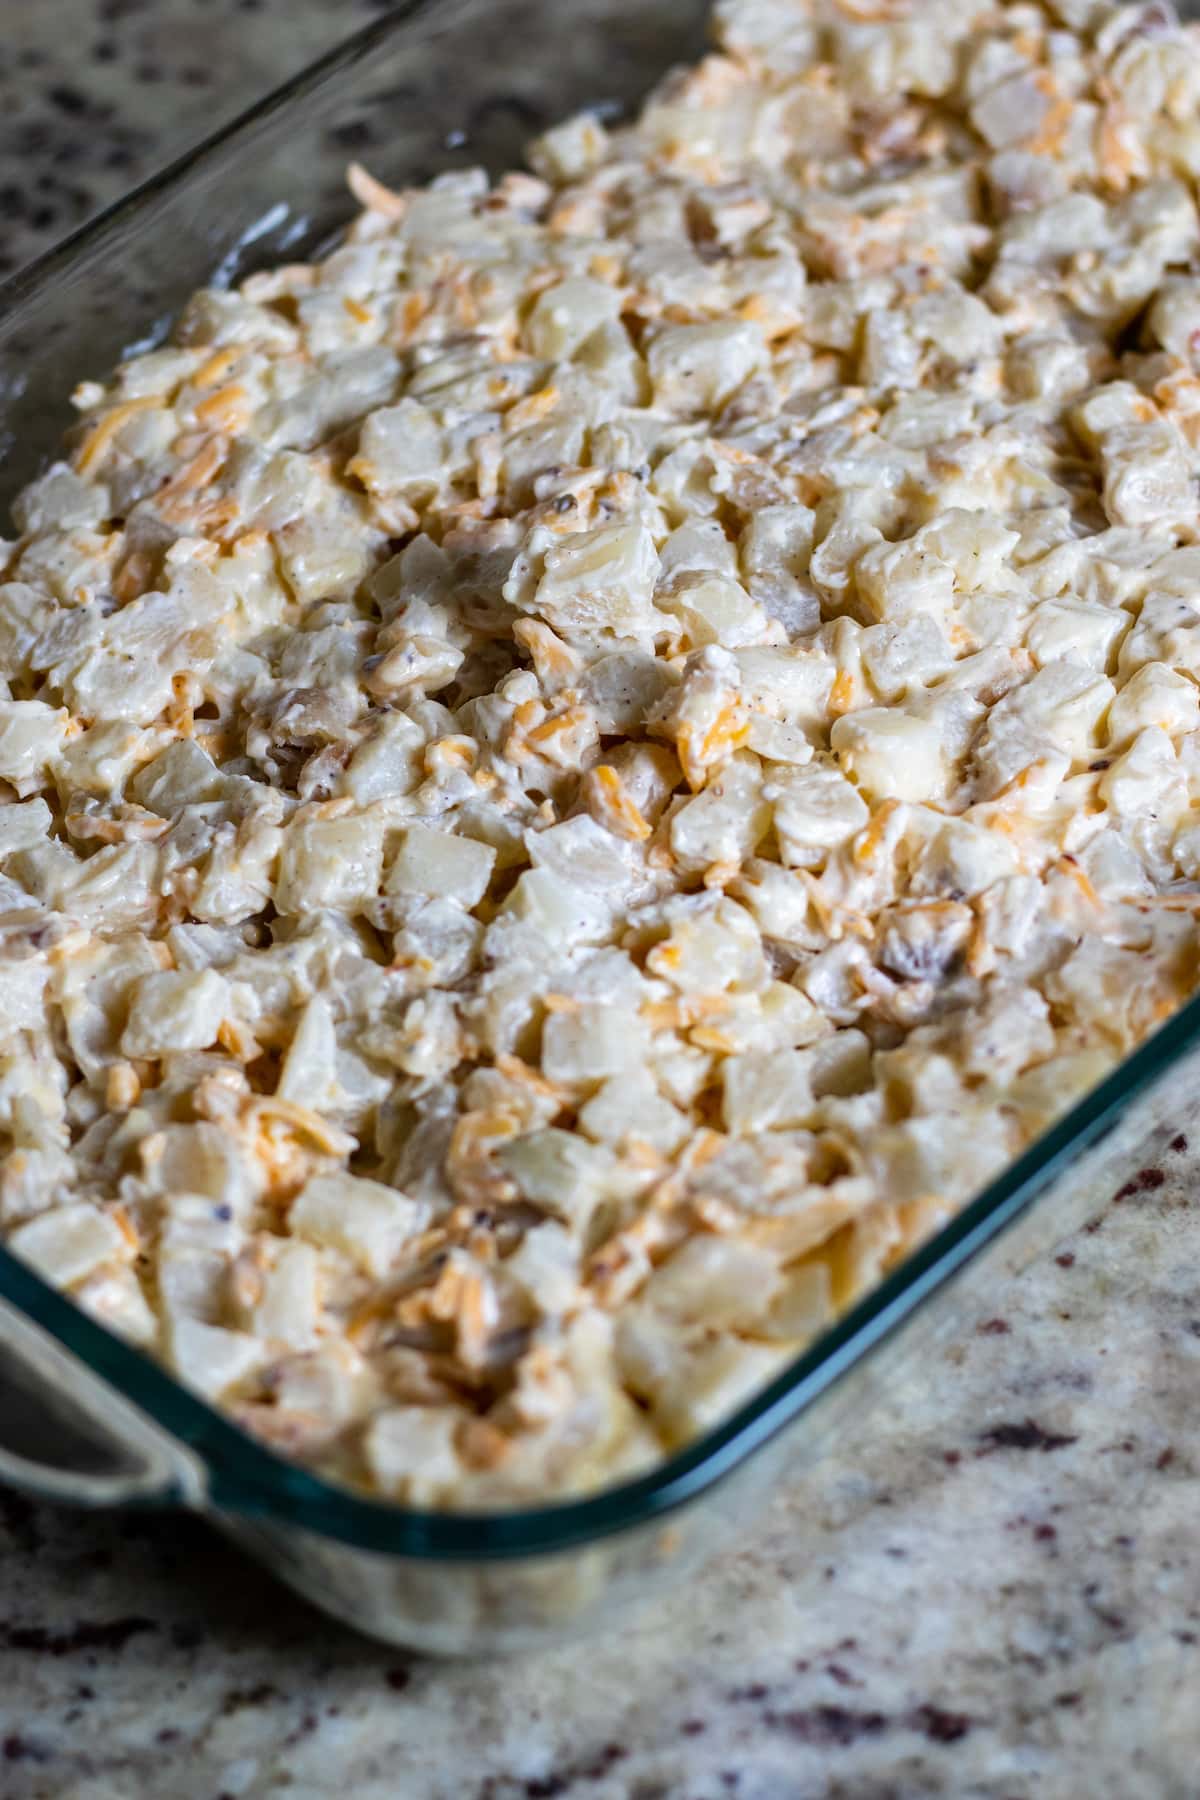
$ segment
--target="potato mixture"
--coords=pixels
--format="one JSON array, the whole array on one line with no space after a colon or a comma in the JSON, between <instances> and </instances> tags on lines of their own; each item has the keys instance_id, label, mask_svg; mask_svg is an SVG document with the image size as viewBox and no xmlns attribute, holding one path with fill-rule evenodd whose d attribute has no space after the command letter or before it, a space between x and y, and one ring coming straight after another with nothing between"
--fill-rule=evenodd
<instances>
[{"instance_id":1,"label":"potato mixture","mask_svg":"<svg viewBox=\"0 0 1200 1800\"><path fill-rule=\"evenodd\" d=\"M1162 5L1078 0L724 0L710 57L665 81L627 128L579 116L535 145L529 174L455 173L404 193L352 169L361 214L333 254L195 296L165 346L76 391L80 422L62 459L24 492L0 555L1 1230L12 1251L270 1445L339 1479L418 1506L492 1508L594 1489L651 1466L752 1395L1174 1010L1199 981L1200 806L1200 36Z\"/></svg>"}]
</instances>

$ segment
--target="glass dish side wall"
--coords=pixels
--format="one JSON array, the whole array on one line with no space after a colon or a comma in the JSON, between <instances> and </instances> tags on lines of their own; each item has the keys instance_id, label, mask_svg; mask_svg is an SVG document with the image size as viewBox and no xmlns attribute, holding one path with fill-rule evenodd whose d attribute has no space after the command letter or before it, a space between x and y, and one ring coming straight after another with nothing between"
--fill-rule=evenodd
<instances>
[{"instance_id":1,"label":"glass dish side wall","mask_svg":"<svg viewBox=\"0 0 1200 1800\"><path fill-rule=\"evenodd\" d=\"M954 1379L950 1346L1004 1302L1003 1285L1090 1218L1142 1163L1153 1159L1200 1099L1200 1015L1195 1002L1131 1061L1141 1092L1120 1072L1060 1126L759 1399L664 1470L653 1498L618 1489L586 1504L593 1523L564 1549L544 1550L546 1519L579 1507L511 1515L512 1539L499 1555L490 1520L457 1519L459 1546L445 1555L439 1521L401 1508L382 1509L335 1491L274 1459L47 1288L47 1346L71 1351L81 1398L95 1382L96 1347L116 1405L128 1412L130 1392L141 1410L141 1431L112 1433L137 1469L163 1465L158 1486L136 1496L204 1509L227 1534L326 1612L379 1639L441 1656L532 1648L611 1623L742 1535L780 1479L808 1480L828 1452L853 1468L857 1447L894 1428L919 1390ZM94 1446L82 1431L76 1446L63 1436L49 1478L24 1484L60 1499L106 1504L106 1496L88 1491L98 1469ZM69 1388L25 1355L20 1365L29 1400L71 1404ZM0 1296L43 1286L0 1250ZM13 1356L12 1298L0 1298L0 1361ZM393 1529L382 1538L366 1528L380 1512L390 1512ZM38 1425L30 1452L46 1460L44 1422ZM264 1486L263 1467L274 1464L279 1479ZM311 1504L325 1492L333 1507ZM6 1416L1 1441L12 1443Z\"/></svg>"},{"instance_id":2,"label":"glass dish side wall","mask_svg":"<svg viewBox=\"0 0 1200 1800\"><path fill-rule=\"evenodd\" d=\"M131 1398L184 1474L161 1497L209 1507L227 1530L328 1610L381 1637L443 1653L515 1647L606 1619L662 1579L689 1569L742 1523L786 1462L808 1470L833 1441L849 1457L858 1431L878 1432L903 1406L907 1384L932 1377L939 1340L953 1334L998 1281L1078 1225L1141 1159L1160 1122L1190 1113L1200 1088L1200 1003L1194 1003L1091 1099L761 1396L650 1478L586 1502L476 1520L371 1504L281 1462L180 1388L163 1370L101 1330L0 1250L0 1351L14 1304ZM352 214L342 175L351 156L394 183L481 161L494 170L520 163L528 135L582 104L634 102L669 64L696 55L708 0L585 1L555 9L522 1L442 0L401 9L327 58L196 157L186 159L0 292L0 510L55 446L73 416L65 398L76 379L108 368L129 346L154 341L189 294L219 270L228 276L310 252ZM1135 1085L1164 1074L1101 1148L1085 1147ZM965 1271L959 1266L985 1241L989 1247Z\"/></svg>"},{"instance_id":3,"label":"glass dish side wall","mask_svg":"<svg viewBox=\"0 0 1200 1800\"><path fill-rule=\"evenodd\" d=\"M1009 1198L1018 1216L950 1279L941 1279L945 1253L932 1246L925 1271L901 1271L901 1294L868 1325L853 1325L843 1345L826 1350L812 1398L791 1406L783 1428L778 1430L764 1407L756 1424L738 1432L736 1467L662 1517L627 1517L613 1533L573 1549L494 1563L427 1559L353 1548L297 1526L266 1518L231 1517L220 1521L231 1536L324 1610L377 1637L436 1655L522 1650L607 1626L745 1535L781 1479L804 1483L829 1453L852 1469L856 1451L894 1429L919 1390L956 1380L950 1346L1004 1304L1003 1286L1094 1216L1137 1168L1154 1159L1200 1099L1200 1047L1168 1059L1139 1098L1093 1126L1094 1140L1068 1132L1057 1170L1033 1173ZM912 1281L939 1285L923 1299L912 1292Z\"/></svg>"}]
</instances>

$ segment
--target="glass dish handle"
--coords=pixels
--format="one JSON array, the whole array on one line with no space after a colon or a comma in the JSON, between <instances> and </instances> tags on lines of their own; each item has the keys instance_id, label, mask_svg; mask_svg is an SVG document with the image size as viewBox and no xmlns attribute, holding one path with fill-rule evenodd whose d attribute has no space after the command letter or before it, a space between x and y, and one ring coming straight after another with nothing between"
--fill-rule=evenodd
<instances>
[{"instance_id":1,"label":"glass dish handle","mask_svg":"<svg viewBox=\"0 0 1200 1800\"><path fill-rule=\"evenodd\" d=\"M0 1301L0 1482L39 1499L88 1507L201 1504L204 1491L202 1465L185 1447L161 1431L107 1382L9 1304Z\"/></svg>"}]
</instances>

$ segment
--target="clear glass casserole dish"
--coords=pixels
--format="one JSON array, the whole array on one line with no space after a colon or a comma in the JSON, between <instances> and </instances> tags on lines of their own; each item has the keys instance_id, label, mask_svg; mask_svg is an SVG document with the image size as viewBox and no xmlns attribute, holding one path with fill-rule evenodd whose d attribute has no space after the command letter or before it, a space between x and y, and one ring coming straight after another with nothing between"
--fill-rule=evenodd
<instances>
[{"instance_id":1,"label":"clear glass casserole dish","mask_svg":"<svg viewBox=\"0 0 1200 1800\"><path fill-rule=\"evenodd\" d=\"M1200 1079L1200 1000L1193 1001L768 1388L709 1433L644 1477L586 1499L498 1515L427 1513L358 1497L274 1456L0 1250L0 1341L12 1370L1 1419L0 1478L40 1494L87 1504L174 1503L201 1510L323 1608L372 1634L440 1654L518 1647L606 1617L661 1578L685 1572L721 1541L788 1464L808 1465L836 1435L842 1448L861 1430L886 1428L886 1409L929 1332L952 1333L986 1288L1071 1231L1136 1163L1163 1120L1184 1117ZM65 398L77 380L152 342L197 285L312 252L352 213L342 174L350 155L363 155L384 181L410 182L452 165L514 166L532 132L586 103L624 107L702 42L706 0L589 0L570 9L517 0L497 9L479 0L415 0L357 36L0 290L0 505L5 505L55 446L70 416Z\"/></svg>"}]
</instances>

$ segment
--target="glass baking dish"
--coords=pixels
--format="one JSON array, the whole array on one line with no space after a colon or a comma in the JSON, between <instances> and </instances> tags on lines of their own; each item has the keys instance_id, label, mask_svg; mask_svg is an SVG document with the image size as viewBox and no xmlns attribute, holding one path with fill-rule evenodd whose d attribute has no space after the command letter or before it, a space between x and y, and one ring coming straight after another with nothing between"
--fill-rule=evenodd
<instances>
[{"instance_id":1,"label":"glass baking dish","mask_svg":"<svg viewBox=\"0 0 1200 1800\"><path fill-rule=\"evenodd\" d=\"M0 1249L0 1347L9 1369L0 1415L0 1478L39 1495L86 1504L180 1504L203 1512L327 1611L378 1637L440 1654L527 1646L605 1617L693 1566L744 1520L786 1465L799 1473L832 1443L847 1456L858 1433L886 1430L921 1350L976 1317L981 1295L1079 1225L1142 1159L1165 1121L1188 1117L1200 1087L1200 998L1191 1003L753 1401L650 1474L586 1499L491 1516L421 1512L356 1496L274 1456ZM353 211L342 182L345 162L360 156L382 180L399 183L472 162L497 170L518 163L529 135L584 103L622 109L702 43L706 0L574 0L570 8L538 0L414 0L356 36L0 289L0 508L35 471L72 417L65 398L80 377L102 372L132 347L152 343L196 286L308 253L328 239Z\"/></svg>"}]
</instances>

